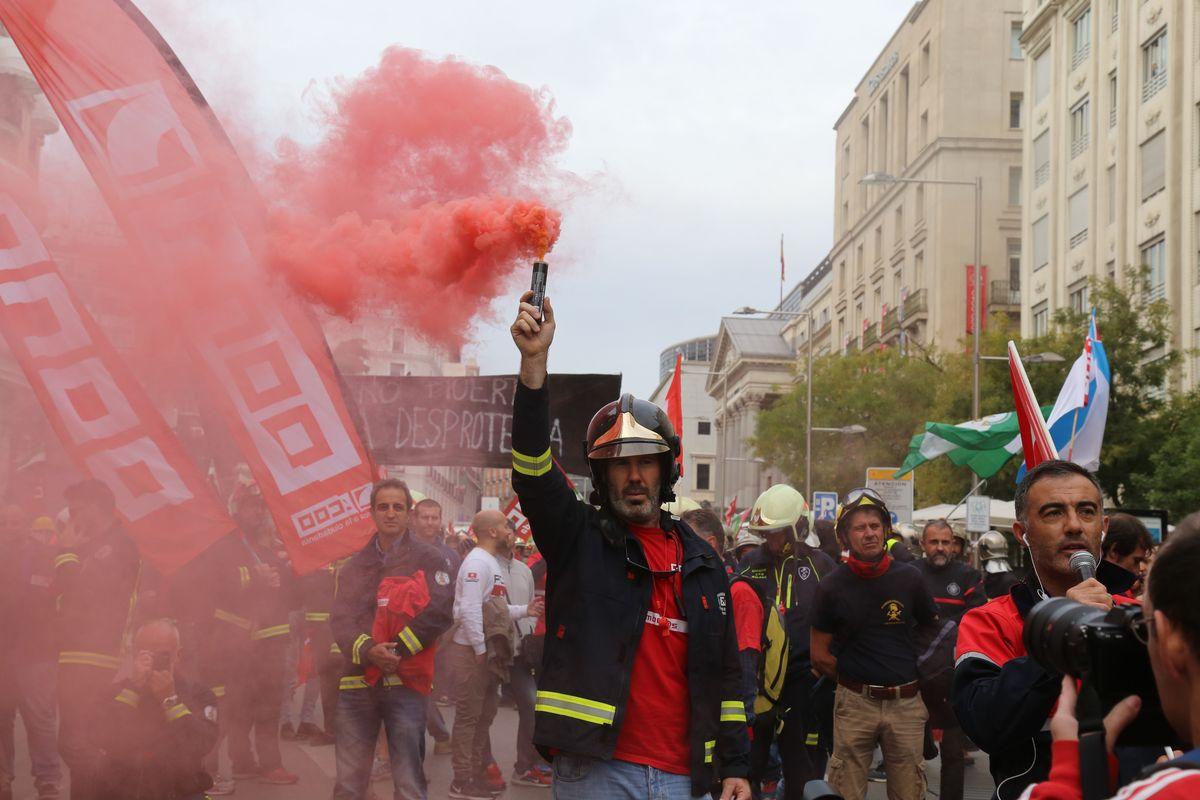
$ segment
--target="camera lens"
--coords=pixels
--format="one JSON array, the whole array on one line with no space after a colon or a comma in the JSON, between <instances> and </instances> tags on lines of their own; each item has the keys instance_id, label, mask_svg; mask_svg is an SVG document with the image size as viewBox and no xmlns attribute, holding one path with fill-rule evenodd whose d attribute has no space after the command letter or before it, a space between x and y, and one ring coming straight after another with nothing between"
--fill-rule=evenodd
<instances>
[{"instance_id":1,"label":"camera lens","mask_svg":"<svg viewBox=\"0 0 1200 800\"><path fill-rule=\"evenodd\" d=\"M1087 670L1090 662L1086 639L1088 626L1099 623L1105 618L1107 612L1064 598L1052 598L1041 602L1032 609L1026 619L1024 637L1027 653L1048 670L1081 678Z\"/></svg>"}]
</instances>

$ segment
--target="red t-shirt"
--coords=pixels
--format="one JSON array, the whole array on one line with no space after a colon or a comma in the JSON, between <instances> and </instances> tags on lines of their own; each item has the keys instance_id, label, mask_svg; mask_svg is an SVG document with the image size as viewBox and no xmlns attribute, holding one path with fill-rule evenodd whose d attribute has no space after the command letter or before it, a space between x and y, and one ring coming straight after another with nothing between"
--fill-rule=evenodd
<instances>
[{"instance_id":1,"label":"red t-shirt","mask_svg":"<svg viewBox=\"0 0 1200 800\"><path fill-rule=\"evenodd\" d=\"M690 697L687 678L688 646L686 627L677 599L682 595L682 576L677 572L671 576L654 577L649 612L632 667L630 690L624 718L613 755L615 759L651 766L668 773L686 775L690 773L689 756ZM677 538L657 528L630 527L631 531L641 543L646 556L646 563L652 570L666 572L681 561L682 550Z\"/></svg>"},{"instance_id":2,"label":"red t-shirt","mask_svg":"<svg viewBox=\"0 0 1200 800\"><path fill-rule=\"evenodd\" d=\"M761 600L753 588L747 582L739 580L731 584L730 592L737 636L737 647L739 652L748 649L761 652L762 628L764 617L764 608Z\"/></svg>"}]
</instances>

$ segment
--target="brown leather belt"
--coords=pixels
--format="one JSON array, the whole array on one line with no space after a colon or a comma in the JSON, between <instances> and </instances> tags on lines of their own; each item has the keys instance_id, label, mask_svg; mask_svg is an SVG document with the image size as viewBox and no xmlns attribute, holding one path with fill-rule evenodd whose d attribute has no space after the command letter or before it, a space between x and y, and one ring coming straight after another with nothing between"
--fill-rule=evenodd
<instances>
[{"instance_id":1,"label":"brown leather belt","mask_svg":"<svg viewBox=\"0 0 1200 800\"><path fill-rule=\"evenodd\" d=\"M919 688L918 682L914 681L896 686L883 686L863 684L838 676L838 683L849 690L874 700L884 700L905 699L913 697L918 694Z\"/></svg>"}]
</instances>

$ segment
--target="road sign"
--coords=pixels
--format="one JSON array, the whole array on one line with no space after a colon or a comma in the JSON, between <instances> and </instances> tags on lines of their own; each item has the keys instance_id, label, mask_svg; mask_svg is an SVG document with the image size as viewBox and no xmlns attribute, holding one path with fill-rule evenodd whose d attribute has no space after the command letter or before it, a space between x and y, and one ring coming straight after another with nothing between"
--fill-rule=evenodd
<instances>
[{"instance_id":1,"label":"road sign","mask_svg":"<svg viewBox=\"0 0 1200 800\"><path fill-rule=\"evenodd\" d=\"M914 473L910 472L900 479L892 478L899 468L885 467L869 467L866 471L866 487L875 491L883 498L891 514L893 525L903 523L911 523L914 507Z\"/></svg>"},{"instance_id":2,"label":"road sign","mask_svg":"<svg viewBox=\"0 0 1200 800\"><path fill-rule=\"evenodd\" d=\"M985 533L991 529L990 514L991 497L972 495L967 497L966 506L966 531L976 533Z\"/></svg>"},{"instance_id":3,"label":"road sign","mask_svg":"<svg viewBox=\"0 0 1200 800\"><path fill-rule=\"evenodd\" d=\"M822 520L835 521L837 505L838 505L838 496L836 492L816 491L812 497L812 508L815 520Z\"/></svg>"}]
</instances>

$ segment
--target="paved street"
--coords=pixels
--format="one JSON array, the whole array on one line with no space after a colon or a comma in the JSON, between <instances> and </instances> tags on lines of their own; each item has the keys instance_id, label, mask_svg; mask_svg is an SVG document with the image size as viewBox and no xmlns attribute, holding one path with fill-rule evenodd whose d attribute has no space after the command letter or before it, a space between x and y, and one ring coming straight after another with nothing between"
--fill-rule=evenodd
<instances>
[{"instance_id":1,"label":"paved street","mask_svg":"<svg viewBox=\"0 0 1200 800\"><path fill-rule=\"evenodd\" d=\"M317 747L285 742L283 746L285 767L301 776L300 784L288 787L266 786L250 782L240 783L234 797L240 800L327 800L331 797L334 771L334 747ZM516 711L502 707L492 731L494 752L508 779L515 753ZM425 768L430 780L430 800L444 800L451 776L449 756L432 755L431 739ZM17 776L14 800L30 800L34 798L23 731L18 724L17 739ZM986 756L977 753L975 766L968 768L966 797L970 800L985 800L990 796L991 786L986 767ZM511 786L504 796L508 800L549 800L550 790ZM390 781L380 781L373 784L377 800L391 800ZM930 788L929 796L937 797L938 761L928 764ZM886 793L884 784L871 784L867 797L871 800L884 800ZM448 721L452 718L452 709L443 709Z\"/></svg>"}]
</instances>

